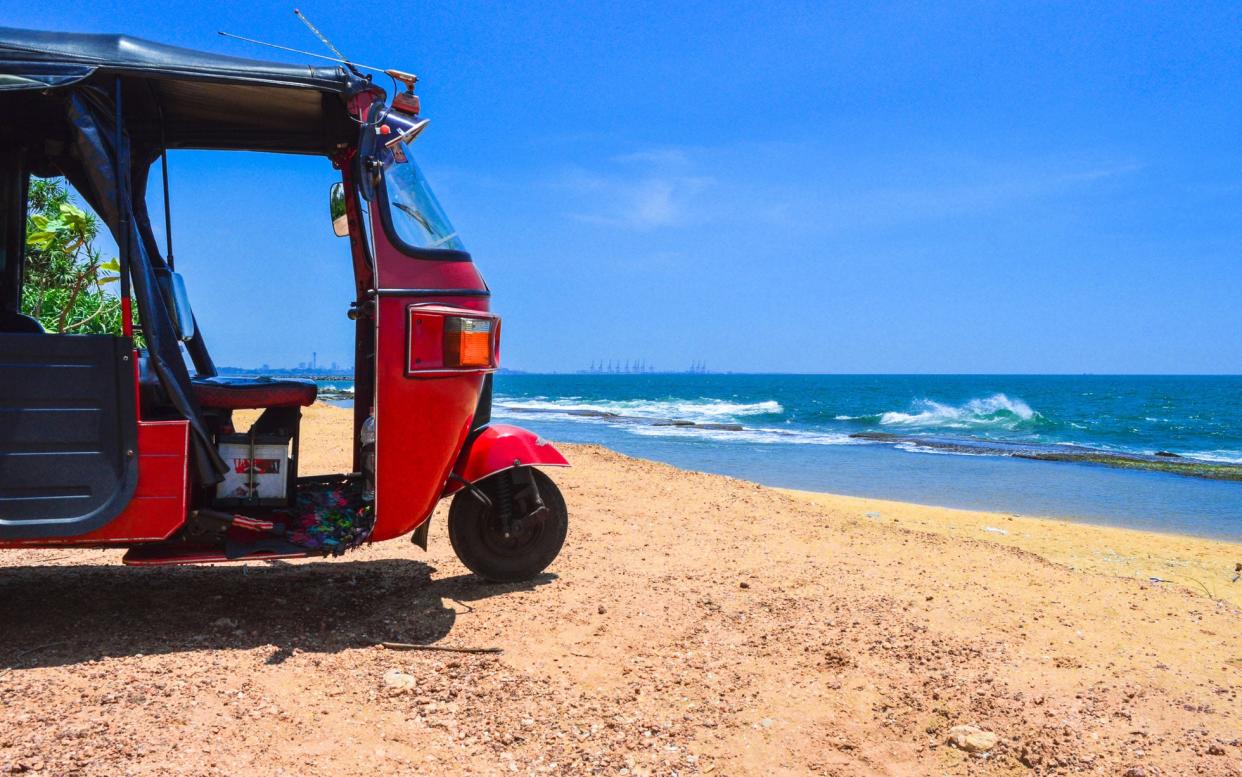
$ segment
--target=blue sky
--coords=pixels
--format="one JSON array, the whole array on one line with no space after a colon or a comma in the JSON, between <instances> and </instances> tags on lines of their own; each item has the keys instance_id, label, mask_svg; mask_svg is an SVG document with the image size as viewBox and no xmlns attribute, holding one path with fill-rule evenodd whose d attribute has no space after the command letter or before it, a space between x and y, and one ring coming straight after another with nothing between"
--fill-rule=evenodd
<instances>
[{"instance_id":1,"label":"blue sky","mask_svg":"<svg viewBox=\"0 0 1242 777\"><path fill-rule=\"evenodd\" d=\"M414 150L495 293L493 307L505 317L505 365L529 370L575 370L597 359L643 359L663 369L683 369L695 358L718 370L826 372L1242 372L1242 13L1236 4L968 3L364 4L347 20L340 4L314 1L298 5L345 52L362 62L418 72L425 115L433 122ZM179 262L217 363L250 365L350 361L348 258L345 243L331 237L325 198L334 173L324 159L181 151L172 158L174 232ZM7 3L4 25L129 33L180 45L248 56L297 59L216 36L217 29L319 51L285 3L65 3L51 19L42 8Z\"/></svg>"}]
</instances>

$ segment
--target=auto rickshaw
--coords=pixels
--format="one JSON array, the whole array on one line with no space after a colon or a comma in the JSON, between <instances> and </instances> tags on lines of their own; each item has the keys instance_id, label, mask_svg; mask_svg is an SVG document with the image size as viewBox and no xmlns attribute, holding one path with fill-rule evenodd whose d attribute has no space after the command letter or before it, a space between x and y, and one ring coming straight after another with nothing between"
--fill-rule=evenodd
<instances>
[{"instance_id":1,"label":"auto rickshaw","mask_svg":"<svg viewBox=\"0 0 1242 777\"><path fill-rule=\"evenodd\" d=\"M0 547L127 547L124 564L142 566L338 555L362 544L409 535L426 550L430 517L440 499L453 496L447 522L452 545L467 568L496 582L528 579L542 572L559 553L567 532L567 509L559 490L540 468L568 465L556 448L524 429L491 423L492 376L500 361L500 318L491 311L490 291L415 162L410 145L426 125L411 75L392 70L394 98L350 62L314 67L223 56L114 35L71 34L0 28L0 479ZM167 219L167 159L169 149L245 150L322 156L341 172L330 193L329 216L338 235L347 236L356 289L347 313L355 330L353 472L324 477L298 477L300 410L317 400L313 380L219 376L174 263L170 230L164 251L153 234L145 196L154 162L161 159ZM109 230L118 245L123 332L115 335L51 334L21 311L28 181L31 176L66 178ZM262 411L248 430L234 428L234 410Z\"/></svg>"}]
</instances>

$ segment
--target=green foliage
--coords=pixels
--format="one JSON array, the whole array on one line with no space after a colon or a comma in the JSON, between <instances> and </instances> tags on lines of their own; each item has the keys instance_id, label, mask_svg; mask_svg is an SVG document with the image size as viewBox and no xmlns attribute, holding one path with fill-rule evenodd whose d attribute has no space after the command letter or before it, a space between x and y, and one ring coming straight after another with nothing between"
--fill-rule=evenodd
<instances>
[{"instance_id":1,"label":"green foliage","mask_svg":"<svg viewBox=\"0 0 1242 777\"><path fill-rule=\"evenodd\" d=\"M22 292L22 311L38 320L49 333L120 334L122 330L120 298L105 287L119 280L119 264L116 258L106 260L93 244L99 230L98 220L72 203L66 185L58 179L32 179L28 191L28 203L24 284Z\"/></svg>"}]
</instances>

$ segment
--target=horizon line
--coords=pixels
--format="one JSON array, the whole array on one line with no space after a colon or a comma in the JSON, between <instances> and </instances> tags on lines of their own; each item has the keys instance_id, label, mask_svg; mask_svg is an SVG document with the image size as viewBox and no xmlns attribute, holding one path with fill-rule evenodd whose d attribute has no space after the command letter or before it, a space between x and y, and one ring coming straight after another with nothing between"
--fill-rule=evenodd
<instances>
[{"instance_id":1,"label":"horizon line","mask_svg":"<svg viewBox=\"0 0 1242 777\"><path fill-rule=\"evenodd\" d=\"M866 372L862 371L818 372L725 370L699 372L676 370L645 372L594 372L587 370L531 370L502 367L495 371L502 374L520 374L542 376L576 376L595 377L676 375L713 376L739 375L758 376L825 376L858 377L891 376L984 377L1000 376L1015 377L1242 377L1242 373L1180 372L992 372L985 371L971 372L940 372L930 371L910 372L884 371ZM258 371L263 369L286 372L312 372L311 368L266 366L262 367L247 367L229 365L218 367L217 370ZM315 372L328 371L318 367Z\"/></svg>"}]
</instances>

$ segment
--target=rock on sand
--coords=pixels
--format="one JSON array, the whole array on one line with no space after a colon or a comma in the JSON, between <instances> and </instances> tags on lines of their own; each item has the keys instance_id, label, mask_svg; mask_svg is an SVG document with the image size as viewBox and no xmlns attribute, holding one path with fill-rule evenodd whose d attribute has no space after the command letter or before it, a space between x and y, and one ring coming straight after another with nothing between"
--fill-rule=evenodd
<instances>
[{"instance_id":1,"label":"rock on sand","mask_svg":"<svg viewBox=\"0 0 1242 777\"><path fill-rule=\"evenodd\" d=\"M950 730L948 740L950 744L966 752L985 752L993 748L999 742L996 734L981 729L972 725L957 725Z\"/></svg>"}]
</instances>

